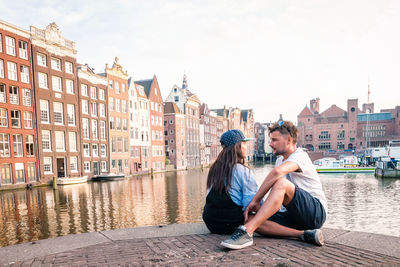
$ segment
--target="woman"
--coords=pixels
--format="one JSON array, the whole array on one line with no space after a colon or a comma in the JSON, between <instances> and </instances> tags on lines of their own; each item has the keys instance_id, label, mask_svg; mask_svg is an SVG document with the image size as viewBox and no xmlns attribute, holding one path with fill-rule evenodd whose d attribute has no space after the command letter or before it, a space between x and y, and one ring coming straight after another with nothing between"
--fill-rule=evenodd
<instances>
[{"instance_id":1,"label":"woman","mask_svg":"<svg viewBox=\"0 0 400 267\"><path fill-rule=\"evenodd\" d=\"M206 198L206 202L203 213L203 219L210 232L217 234L232 234L238 226L244 224L244 217L243 212L251 201L258 189L253 172L245 165L246 153L246 147L245 142L249 140L243 134L240 130L229 130L222 135L220 141L223 147L216 160L210 168L207 180L207 185L208 193Z\"/></svg>"}]
</instances>

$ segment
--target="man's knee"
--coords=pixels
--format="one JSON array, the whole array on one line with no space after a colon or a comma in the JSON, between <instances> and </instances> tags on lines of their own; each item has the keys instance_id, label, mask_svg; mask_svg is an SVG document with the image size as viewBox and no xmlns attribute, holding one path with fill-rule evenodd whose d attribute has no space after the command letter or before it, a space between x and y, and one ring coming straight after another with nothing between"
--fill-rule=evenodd
<instances>
[{"instance_id":1,"label":"man's knee","mask_svg":"<svg viewBox=\"0 0 400 267\"><path fill-rule=\"evenodd\" d=\"M294 187L293 183L292 183L284 177L282 177L278 179L273 186L274 188L279 190L283 190L288 191L285 189L287 189L293 186Z\"/></svg>"}]
</instances>

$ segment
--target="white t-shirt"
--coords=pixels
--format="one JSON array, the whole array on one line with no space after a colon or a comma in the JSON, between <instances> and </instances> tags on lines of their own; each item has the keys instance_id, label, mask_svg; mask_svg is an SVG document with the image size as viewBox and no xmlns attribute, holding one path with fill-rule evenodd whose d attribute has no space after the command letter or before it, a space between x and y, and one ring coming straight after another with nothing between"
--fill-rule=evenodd
<instances>
[{"instance_id":1,"label":"white t-shirt","mask_svg":"<svg viewBox=\"0 0 400 267\"><path fill-rule=\"evenodd\" d=\"M328 208L327 201L325 195L323 191L321 182L317 172L311 161L311 160L306 152L304 152L302 148L297 148L295 152L293 152L284 162L282 156L278 157L275 164L276 167L280 165L285 162L293 162L297 164L301 170L300 172L293 172L288 174L286 178L296 185L300 188L308 192L314 197L319 199L321 203L324 206L326 214L328 212Z\"/></svg>"}]
</instances>

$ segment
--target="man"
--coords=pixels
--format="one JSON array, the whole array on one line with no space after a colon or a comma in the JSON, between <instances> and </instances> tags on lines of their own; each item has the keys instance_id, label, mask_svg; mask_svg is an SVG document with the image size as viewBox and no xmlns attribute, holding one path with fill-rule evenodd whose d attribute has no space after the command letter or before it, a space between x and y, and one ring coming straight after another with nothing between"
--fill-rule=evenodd
<instances>
[{"instance_id":1,"label":"man","mask_svg":"<svg viewBox=\"0 0 400 267\"><path fill-rule=\"evenodd\" d=\"M327 204L326 200L319 177L307 153L300 148L296 149L297 135L298 131L296 127L292 122L286 121L280 121L269 126L270 146L276 156L280 156L276 162L275 168L268 174L263 183L245 211L245 224L238 227L231 237L220 244L223 246L232 249L240 249L249 246L253 244L253 234L256 230L259 234L270 236L291 237L297 237L304 241L318 245L323 245L324 242L322 232L320 229L325 221L327 210ZM261 207L260 202L267 192L270 192L267 198Z\"/></svg>"}]
</instances>

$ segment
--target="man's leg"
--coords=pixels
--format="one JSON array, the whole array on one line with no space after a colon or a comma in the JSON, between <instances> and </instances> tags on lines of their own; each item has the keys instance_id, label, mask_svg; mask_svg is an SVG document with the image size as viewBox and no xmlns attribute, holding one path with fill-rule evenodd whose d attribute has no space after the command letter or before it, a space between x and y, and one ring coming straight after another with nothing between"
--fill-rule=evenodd
<instances>
[{"instance_id":1,"label":"man's leg","mask_svg":"<svg viewBox=\"0 0 400 267\"><path fill-rule=\"evenodd\" d=\"M291 228L281 225L273 221L267 220L254 231L262 235L269 236L290 237L302 237L300 236L304 234L304 231Z\"/></svg>"},{"instance_id":2,"label":"man's leg","mask_svg":"<svg viewBox=\"0 0 400 267\"><path fill-rule=\"evenodd\" d=\"M258 228L264 223L274 214L280 209L281 205L288 205L292 200L294 196L295 192L295 188L294 184L289 181L285 178L279 178L271 188L270 193L266 200L253 218L244 224L248 234L252 235L254 231ZM279 227L275 227L279 233L280 231L288 233L288 229L284 229ZM289 235L292 236L299 236L303 233L298 233L290 232L296 235Z\"/></svg>"}]
</instances>

